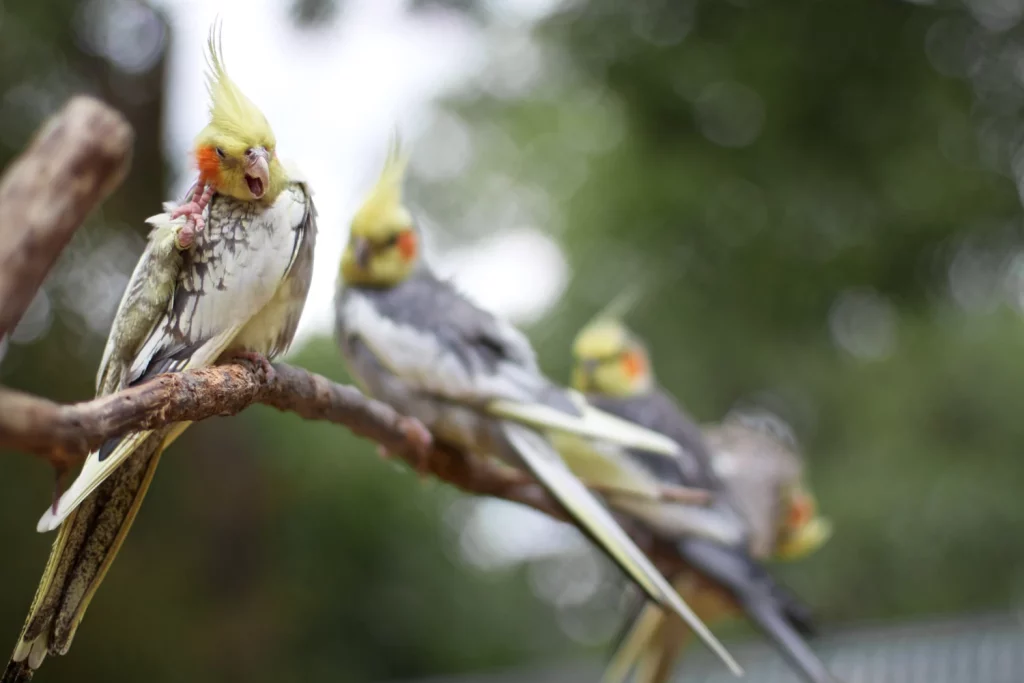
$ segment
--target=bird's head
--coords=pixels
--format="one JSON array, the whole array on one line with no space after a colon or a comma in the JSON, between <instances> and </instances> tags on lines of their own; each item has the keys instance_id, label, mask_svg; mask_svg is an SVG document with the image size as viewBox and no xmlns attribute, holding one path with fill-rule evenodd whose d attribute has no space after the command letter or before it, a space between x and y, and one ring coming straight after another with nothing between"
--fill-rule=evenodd
<instances>
[{"instance_id":1,"label":"bird's head","mask_svg":"<svg viewBox=\"0 0 1024 683\"><path fill-rule=\"evenodd\" d=\"M799 559L816 551L831 537L832 529L831 522L818 514L816 498L802 483L794 483L784 490L781 497L783 513L780 517L774 554L778 559L787 560Z\"/></svg>"},{"instance_id":2,"label":"bird's head","mask_svg":"<svg viewBox=\"0 0 1024 683\"><path fill-rule=\"evenodd\" d=\"M272 203L287 185L287 175L276 154L276 141L272 130L264 115L226 74L221 46L219 26L215 24L211 29L207 49L207 86L210 98L209 122L196 138L194 152L201 182L212 186L217 192L240 200Z\"/></svg>"},{"instance_id":3,"label":"bird's head","mask_svg":"<svg viewBox=\"0 0 1024 683\"><path fill-rule=\"evenodd\" d=\"M396 137L393 143L380 177L351 222L349 239L341 260L341 277L345 283L376 287L392 287L405 280L414 270L418 262L420 249L419 236L413 223L412 214L402 205L402 185L407 161L401 154Z\"/></svg>"},{"instance_id":4,"label":"bird's head","mask_svg":"<svg viewBox=\"0 0 1024 683\"><path fill-rule=\"evenodd\" d=\"M620 322L610 318L599 318L582 329L578 334L573 344L574 366L572 377L573 387L582 392L621 397L635 396L649 391L653 384L653 374L646 349Z\"/></svg>"}]
</instances>

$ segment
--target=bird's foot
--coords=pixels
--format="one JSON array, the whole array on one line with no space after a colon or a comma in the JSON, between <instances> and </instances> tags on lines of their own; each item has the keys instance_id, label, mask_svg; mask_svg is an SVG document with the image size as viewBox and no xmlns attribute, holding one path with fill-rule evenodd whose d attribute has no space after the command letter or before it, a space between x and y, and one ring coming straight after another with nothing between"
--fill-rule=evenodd
<instances>
[{"instance_id":1,"label":"bird's foot","mask_svg":"<svg viewBox=\"0 0 1024 683\"><path fill-rule=\"evenodd\" d=\"M276 377L276 371L270 361L265 355L251 351L238 351L231 354L231 359L244 360L248 361L258 366L263 372L268 384L273 382Z\"/></svg>"},{"instance_id":2,"label":"bird's foot","mask_svg":"<svg viewBox=\"0 0 1024 683\"><path fill-rule=\"evenodd\" d=\"M204 185L202 193L198 193L199 184L196 184L185 197L187 201L174 209L169 215L172 220L185 216L186 220L185 224L180 228L176 240L176 246L181 250L189 248L193 243L196 235L205 228L205 222L204 213L213 195L213 187L209 185Z\"/></svg>"}]
</instances>

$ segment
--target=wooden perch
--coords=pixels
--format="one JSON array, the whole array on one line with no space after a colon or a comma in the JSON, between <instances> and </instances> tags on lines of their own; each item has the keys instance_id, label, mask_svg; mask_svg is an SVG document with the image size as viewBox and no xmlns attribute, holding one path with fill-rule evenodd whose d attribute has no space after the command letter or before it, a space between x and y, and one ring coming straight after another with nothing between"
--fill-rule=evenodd
<instances>
[{"instance_id":1,"label":"wooden perch","mask_svg":"<svg viewBox=\"0 0 1024 683\"><path fill-rule=\"evenodd\" d=\"M66 405L0 387L0 447L28 451L48 460L60 470L73 465L109 438L136 431L161 427L175 422L198 421L211 417L235 414L256 402L294 413L306 419L327 421L345 426L355 434L379 443L388 453L402 458L422 473L430 473L468 492L499 497L524 504L564 520L564 510L531 478L500 463L464 455L456 450L434 442L424 427L416 421L402 416L385 404L368 398L353 387L336 383L302 369L283 364L274 364L275 374L269 381L261 367L244 362L162 375L140 385L90 401ZM700 503L706 500L707 493L674 487L666 492L666 497Z\"/></svg>"},{"instance_id":2,"label":"wooden perch","mask_svg":"<svg viewBox=\"0 0 1024 683\"><path fill-rule=\"evenodd\" d=\"M129 167L134 131L119 112L94 99L82 96L71 99L63 110L46 123L25 152L10 165L0 184L0 339L4 338L17 324L57 258L85 217L121 182Z\"/></svg>"}]
</instances>

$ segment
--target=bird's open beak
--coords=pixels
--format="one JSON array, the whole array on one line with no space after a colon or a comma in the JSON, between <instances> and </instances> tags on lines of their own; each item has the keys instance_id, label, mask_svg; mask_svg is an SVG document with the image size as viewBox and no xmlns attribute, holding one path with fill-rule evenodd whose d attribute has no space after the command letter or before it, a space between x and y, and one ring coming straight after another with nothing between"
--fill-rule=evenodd
<instances>
[{"instance_id":1,"label":"bird's open beak","mask_svg":"<svg viewBox=\"0 0 1024 683\"><path fill-rule=\"evenodd\" d=\"M369 266L371 254L371 246L369 241L364 237L355 237L353 240L353 247L356 263L362 270L366 270Z\"/></svg>"},{"instance_id":2,"label":"bird's open beak","mask_svg":"<svg viewBox=\"0 0 1024 683\"><path fill-rule=\"evenodd\" d=\"M269 184L269 153L264 147L254 147L245 152L245 178L248 188L254 199L261 199L266 192Z\"/></svg>"}]
</instances>

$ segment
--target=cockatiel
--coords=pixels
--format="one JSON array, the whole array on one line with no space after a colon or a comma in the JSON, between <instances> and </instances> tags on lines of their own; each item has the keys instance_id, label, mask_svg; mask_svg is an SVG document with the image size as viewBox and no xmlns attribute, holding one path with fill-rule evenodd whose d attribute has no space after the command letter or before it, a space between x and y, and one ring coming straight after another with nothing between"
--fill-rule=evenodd
<instances>
[{"instance_id":1,"label":"cockatiel","mask_svg":"<svg viewBox=\"0 0 1024 683\"><path fill-rule=\"evenodd\" d=\"M264 116L225 72L216 25L208 42L210 121L195 140L195 152L201 186L209 200L199 216L195 205L150 219L157 229L131 279L115 319L97 378L97 394L101 395L148 380L157 374L207 366L241 356L261 363L272 373L268 360L284 352L292 340L306 298L311 276L316 228L310 190L296 174L287 172L276 154L274 133ZM143 499L163 450L187 427L187 423L112 439L89 455L77 479L38 523L40 532L61 527L19 641L0 683L29 680L47 654L66 654L87 606L123 541Z\"/></svg>"},{"instance_id":2,"label":"cockatiel","mask_svg":"<svg viewBox=\"0 0 1024 683\"><path fill-rule=\"evenodd\" d=\"M831 537L831 521L817 514L817 501L804 480L804 464L793 435L787 426L771 414L734 413L728 416L720 423L702 426L702 430L711 453L714 469L751 527L751 553L759 559L796 560L814 552Z\"/></svg>"},{"instance_id":3,"label":"cockatiel","mask_svg":"<svg viewBox=\"0 0 1024 683\"><path fill-rule=\"evenodd\" d=\"M373 191L353 218L349 240L342 257L336 307L336 336L351 374L369 394L390 404L400 413L420 420L438 440L454 445L474 457L494 457L532 473L564 507L572 518L655 602L681 616L738 675L741 670L610 515L565 466L547 438L550 432L567 431L638 448L674 454L679 448L668 439L593 409L578 395L555 385L540 373L530 342L514 327L473 305L448 283L438 279L420 257L420 240L410 212L402 203L401 190L405 165L396 144Z\"/></svg>"},{"instance_id":4,"label":"cockatiel","mask_svg":"<svg viewBox=\"0 0 1024 683\"><path fill-rule=\"evenodd\" d=\"M561 444L567 463L586 484L601 490L610 508L646 524L657 537L674 542L680 557L693 569L673 578L675 586L703 619L716 619L724 613L741 611L773 641L797 672L811 683L837 681L802 639L809 626L809 610L772 579L759 560L783 549L807 551L824 541L825 522L814 522L814 500L799 484L799 462L776 441L768 448L763 438L746 435L740 450L734 424L727 424L709 433L717 450L714 461L700 429L655 382L646 349L622 324L607 316L601 316L578 334L574 346L573 384L594 406L675 439L683 448L681 456L669 457L629 449L617 454L641 470L650 483L702 488L714 492L712 502L704 508L611 490L586 459L576 458L572 444ZM669 679L675 657L686 641L687 628L649 603L633 622L606 671L604 683L622 683L636 665L638 683L663 683ZM722 517L718 527L705 518L709 515ZM779 507L787 510L781 521L777 522Z\"/></svg>"}]
</instances>

